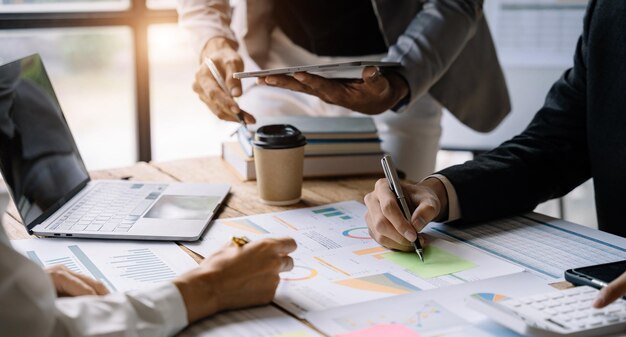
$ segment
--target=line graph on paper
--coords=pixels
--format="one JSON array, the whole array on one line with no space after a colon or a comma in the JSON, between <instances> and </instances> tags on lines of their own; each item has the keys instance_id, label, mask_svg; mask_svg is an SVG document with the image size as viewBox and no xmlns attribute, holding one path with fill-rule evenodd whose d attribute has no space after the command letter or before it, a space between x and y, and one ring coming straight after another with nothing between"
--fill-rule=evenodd
<instances>
[{"instance_id":1,"label":"line graph on paper","mask_svg":"<svg viewBox=\"0 0 626 337\"><path fill-rule=\"evenodd\" d=\"M415 310L402 314L397 312L389 313L381 312L362 315L336 318L335 322L350 331L362 329L382 324L402 324L416 331L420 332L436 330L443 330L453 326L465 325L465 321L433 301L427 301L420 303L416 303Z\"/></svg>"}]
</instances>

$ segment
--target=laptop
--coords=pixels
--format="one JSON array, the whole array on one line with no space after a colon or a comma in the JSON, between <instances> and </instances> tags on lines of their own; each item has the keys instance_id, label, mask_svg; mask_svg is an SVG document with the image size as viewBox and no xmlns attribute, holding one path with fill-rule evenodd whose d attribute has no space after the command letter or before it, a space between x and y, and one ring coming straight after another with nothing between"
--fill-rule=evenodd
<instances>
[{"instance_id":1,"label":"laptop","mask_svg":"<svg viewBox=\"0 0 626 337\"><path fill-rule=\"evenodd\" d=\"M231 186L223 184L193 184L162 182L148 182L113 180L91 180L73 138L40 57L36 54L0 66L0 170L23 222L30 233L42 236L121 239L194 241L199 238L229 192Z\"/></svg>"}]
</instances>

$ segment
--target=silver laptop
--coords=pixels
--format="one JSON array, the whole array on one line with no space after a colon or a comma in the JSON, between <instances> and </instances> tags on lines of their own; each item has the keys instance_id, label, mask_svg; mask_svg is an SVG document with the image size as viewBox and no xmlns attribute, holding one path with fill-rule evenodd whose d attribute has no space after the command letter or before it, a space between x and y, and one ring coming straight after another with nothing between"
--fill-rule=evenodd
<instances>
[{"instance_id":1,"label":"silver laptop","mask_svg":"<svg viewBox=\"0 0 626 337\"><path fill-rule=\"evenodd\" d=\"M124 239L193 241L198 239L228 194L231 186L219 184L193 184L153 182L90 180L41 60L37 54L0 66L0 169L23 222L31 234L50 236Z\"/></svg>"}]
</instances>

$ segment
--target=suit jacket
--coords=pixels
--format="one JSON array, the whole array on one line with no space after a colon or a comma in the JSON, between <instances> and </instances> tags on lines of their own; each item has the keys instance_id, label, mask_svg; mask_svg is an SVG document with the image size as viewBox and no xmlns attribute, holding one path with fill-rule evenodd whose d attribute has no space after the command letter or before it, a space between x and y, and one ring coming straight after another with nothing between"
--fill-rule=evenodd
<instances>
[{"instance_id":1,"label":"suit jacket","mask_svg":"<svg viewBox=\"0 0 626 337\"><path fill-rule=\"evenodd\" d=\"M594 0L589 3L584 22L584 29L576 48L573 68L567 70L553 86L548 94L544 105L536 115L524 132L490 152L462 165L452 167L439 172L451 181L457 193L462 216L465 221L479 221L531 210L539 203L563 195L590 178L594 179L597 212L600 230L626 237L626 226L624 222L624 198L622 194L626 187L626 87L626 1Z\"/></svg>"},{"instance_id":2,"label":"suit jacket","mask_svg":"<svg viewBox=\"0 0 626 337\"><path fill-rule=\"evenodd\" d=\"M482 10L483 0L371 0L379 25L389 49L386 61L402 62L403 69L399 71L409 84L411 101L417 99L428 92L465 124L478 131L486 132L495 128L510 111L510 103L508 93L489 30ZM196 47L199 52L210 38L217 36L243 41L242 47L262 69L265 65L271 45L270 37L275 25L272 19L273 0L246 0L234 1L235 9L232 15L227 0L177 0L181 26L191 31L195 38Z\"/></svg>"}]
</instances>

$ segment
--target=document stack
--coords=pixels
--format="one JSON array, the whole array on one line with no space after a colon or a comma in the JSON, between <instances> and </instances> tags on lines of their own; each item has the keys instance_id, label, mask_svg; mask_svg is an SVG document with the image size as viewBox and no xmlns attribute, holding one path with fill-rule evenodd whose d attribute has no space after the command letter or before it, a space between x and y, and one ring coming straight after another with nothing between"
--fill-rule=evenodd
<instances>
[{"instance_id":1,"label":"document stack","mask_svg":"<svg viewBox=\"0 0 626 337\"><path fill-rule=\"evenodd\" d=\"M256 124L248 126L252 134L260 126L274 124L290 124L296 127L305 135L307 142L305 148L304 171L304 177L319 177L382 174L380 160L383 155L381 144L377 129L371 117L320 117L298 116L283 116L258 118ZM222 157L234 170L242 180L254 180L256 177L253 157L249 156L251 147L244 137L239 137L239 142L226 142L222 144Z\"/></svg>"}]
</instances>

